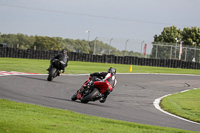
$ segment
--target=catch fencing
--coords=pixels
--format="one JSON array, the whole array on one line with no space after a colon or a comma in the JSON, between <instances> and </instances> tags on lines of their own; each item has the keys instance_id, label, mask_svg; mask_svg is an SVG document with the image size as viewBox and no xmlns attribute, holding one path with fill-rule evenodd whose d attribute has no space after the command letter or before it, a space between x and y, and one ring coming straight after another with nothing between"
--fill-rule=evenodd
<instances>
[{"instance_id":1,"label":"catch fencing","mask_svg":"<svg viewBox=\"0 0 200 133\"><path fill-rule=\"evenodd\" d=\"M125 56L105 55L97 55L82 53L72 52L68 52L69 60L72 61L94 62L103 63L123 64L133 65L152 66L163 67L176 68L195 69L200 69L200 63L194 62L187 62L183 60L171 59L162 59L148 58L144 58L132 56ZM52 58L60 52L58 51L46 51L34 50L28 49L30 50L25 50L14 48L5 47L1 47L0 50L0 57L20 58L39 59L50 59Z\"/></svg>"},{"instance_id":2,"label":"catch fencing","mask_svg":"<svg viewBox=\"0 0 200 133\"><path fill-rule=\"evenodd\" d=\"M98 41L101 41L110 46L112 46L120 50L121 50L125 51L124 55L130 55L131 50L132 51L136 54L132 56L136 56L141 58L166 59L180 60L183 60L187 62L196 62L200 63L200 46L199 48L195 42L194 42L193 46L189 46L185 44L182 45L182 54L180 57L180 42L174 43L161 43L157 44L150 41L146 41L130 39L109 38L97 38ZM110 52L106 53L104 54L110 54L108 53ZM97 44L96 44L97 46L99 45Z\"/></svg>"}]
</instances>

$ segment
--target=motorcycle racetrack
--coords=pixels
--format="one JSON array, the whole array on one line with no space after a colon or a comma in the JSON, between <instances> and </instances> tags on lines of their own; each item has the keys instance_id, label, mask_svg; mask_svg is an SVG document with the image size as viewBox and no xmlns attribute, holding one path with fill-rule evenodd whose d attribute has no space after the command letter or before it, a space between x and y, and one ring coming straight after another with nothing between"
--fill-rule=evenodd
<instances>
[{"instance_id":1,"label":"motorcycle racetrack","mask_svg":"<svg viewBox=\"0 0 200 133\"><path fill-rule=\"evenodd\" d=\"M153 104L156 99L163 96L190 89L196 88L200 88L200 76L194 75L187 75L165 74L117 74L117 84L112 93L108 97L106 103L101 103L98 101L94 102L90 102L86 104L80 103L80 101L71 101L71 97L81 86L87 79L89 75L87 74L74 75L72 74L61 75L60 77L56 77L52 82L47 81L47 75L33 74L24 74L22 73L17 75L5 76L0 75L0 98L6 99L14 101L34 104L46 106L56 108L65 109L84 114L89 115L103 117L120 120L151 125L176 128L195 131L200 131L200 124L191 122L185 121L164 113L159 110L155 108Z\"/></svg>"}]
</instances>

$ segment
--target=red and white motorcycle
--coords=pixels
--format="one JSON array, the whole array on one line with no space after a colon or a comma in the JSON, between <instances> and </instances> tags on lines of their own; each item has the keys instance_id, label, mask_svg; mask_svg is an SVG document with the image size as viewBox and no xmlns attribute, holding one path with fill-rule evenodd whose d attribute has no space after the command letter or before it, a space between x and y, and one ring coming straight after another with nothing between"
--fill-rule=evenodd
<instances>
[{"instance_id":1,"label":"red and white motorcycle","mask_svg":"<svg viewBox=\"0 0 200 133\"><path fill-rule=\"evenodd\" d=\"M86 81L85 82L81 87L71 98L72 101L74 101L78 99L79 100L83 103L88 103L90 101L95 101L100 99L102 94L106 92L107 90L107 88L111 87L111 85L107 83L106 82L101 80L101 79L89 76L88 80Z\"/></svg>"}]
</instances>

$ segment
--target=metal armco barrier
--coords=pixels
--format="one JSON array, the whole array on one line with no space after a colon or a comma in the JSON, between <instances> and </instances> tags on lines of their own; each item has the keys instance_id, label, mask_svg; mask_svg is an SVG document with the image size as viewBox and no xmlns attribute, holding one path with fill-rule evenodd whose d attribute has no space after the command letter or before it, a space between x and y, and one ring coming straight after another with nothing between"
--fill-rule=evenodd
<instances>
[{"instance_id":1,"label":"metal armco barrier","mask_svg":"<svg viewBox=\"0 0 200 133\"><path fill-rule=\"evenodd\" d=\"M104 55L94 55L82 53L68 52L69 60L72 61L94 62L105 63L122 64L135 65L152 66L163 67L176 68L195 69L200 69L200 63L192 62L187 62L179 60L162 59L158 59L142 58L131 56L124 56ZM5 47L0 47L0 57L20 58L39 59L50 59L52 58L60 52L58 51L50 51L30 50L25 50L13 48Z\"/></svg>"}]
</instances>

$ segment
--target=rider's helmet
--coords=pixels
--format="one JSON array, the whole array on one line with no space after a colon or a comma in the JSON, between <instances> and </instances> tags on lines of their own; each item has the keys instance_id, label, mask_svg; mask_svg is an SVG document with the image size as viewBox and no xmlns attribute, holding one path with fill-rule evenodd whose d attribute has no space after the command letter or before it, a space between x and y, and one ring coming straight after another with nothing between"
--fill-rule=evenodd
<instances>
[{"instance_id":1,"label":"rider's helmet","mask_svg":"<svg viewBox=\"0 0 200 133\"><path fill-rule=\"evenodd\" d=\"M61 53L66 54L67 54L67 52L64 48L61 52Z\"/></svg>"},{"instance_id":2,"label":"rider's helmet","mask_svg":"<svg viewBox=\"0 0 200 133\"><path fill-rule=\"evenodd\" d=\"M111 67L107 70L107 72L112 74L113 75L117 74L116 73L116 69Z\"/></svg>"}]
</instances>

